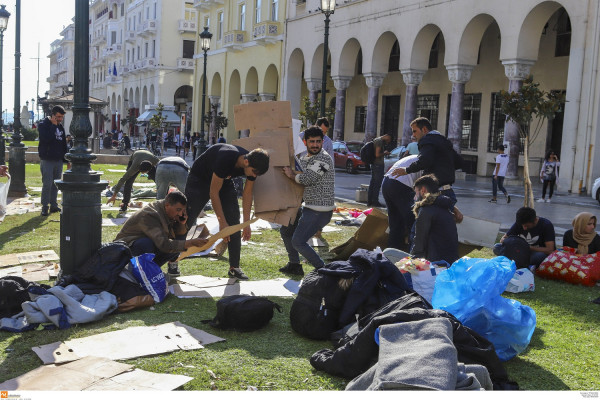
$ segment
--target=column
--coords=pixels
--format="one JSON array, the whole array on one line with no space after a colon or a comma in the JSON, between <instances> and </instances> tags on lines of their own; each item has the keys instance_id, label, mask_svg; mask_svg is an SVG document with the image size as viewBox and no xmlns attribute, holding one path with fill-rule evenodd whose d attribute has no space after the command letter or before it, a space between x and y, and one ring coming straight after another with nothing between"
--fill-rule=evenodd
<instances>
[{"instance_id":1,"label":"column","mask_svg":"<svg viewBox=\"0 0 600 400\"><path fill-rule=\"evenodd\" d=\"M347 90L353 77L349 76L336 76L332 77L336 91L336 105L332 139L335 140L344 140L345 118L346 90Z\"/></svg>"},{"instance_id":2,"label":"column","mask_svg":"<svg viewBox=\"0 0 600 400\"><path fill-rule=\"evenodd\" d=\"M368 97L366 121L365 143L372 140L377 136L377 123L378 107L379 89L382 84L386 74L376 73L365 73L364 75L366 83L368 87Z\"/></svg>"},{"instance_id":3,"label":"column","mask_svg":"<svg viewBox=\"0 0 600 400\"><path fill-rule=\"evenodd\" d=\"M410 124L417 116L417 98L418 86L421 82L426 71L410 69L406 69L401 71L406 88L404 112L403 130L402 141L402 145L406 146L411 142L412 130Z\"/></svg>"},{"instance_id":4,"label":"column","mask_svg":"<svg viewBox=\"0 0 600 400\"><path fill-rule=\"evenodd\" d=\"M462 120L464 101L465 85L470 79L473 66L467 65L450 65L445 68L447 68L449 79L452 83L451 107L450 112L447 136L452 143L455 150L460 154L460 142L462 131Z\"/></svg>"},{"instance_id":5,"label":"column","mask_svg":"<svg viewBox=\"0 0 600 400\"><path fill-rule=\"evenodd\" d=\"M274 101L276 96L276 95L272 93L259 93L259 98L261 102L268 101Z\"/></svg>"},{"instance_id":6,"label":"column","mask_svg":"<svg viewBox=\"0 0 600 400\"><path fill-rule=\"evenodd\" d=\"M213 143L213 138L218 139L217 135L216 122L217 115L220 107L220 96L209 96L209 101L210 111L212 115L212 120L211 124L209 128L209 136L208 143L211 144Z\"/></svg>"},{"instance_id":7,"label":"column","mask_svg":"<svg viewBox=\"0 0 600 400\"><path fill-rule=\"evenodd\" d=\"M310 79L306 79L307 86L309 91L309 100L311 105L318 105L318 95L321 89L322 83L321 79L319 78L308 78ZM314 123L316 121L310 121Z\"/></svg>"},{"instance_id":8,"label":"column","mask_svg":"<svg viewBox=\"0 0 600 400\"><path fill-rule=\"evenodd\" d=\"M256 98L256 94L241 94L241 104L245 104L254 101ZM246 129L247 130L241 130L240 132L240 136L241 138L245 137L249 137L250 130Z\"/></svg>"},{"instance_id":9,"label":"column","mask_svg":"<svg viewBox=\"0 0 600 400\"><path fill-rule=\"evenodd\" d=\"M519 126L515 122L507 120L505 123L504 134L504 142L508 143L509 162L506 177L510 179L518 178L518 163L520 148ZM535 61L514 59L501 61L505 68L505 74L509 79L509 92L517 92L522 86L523 80L529 76L531 67Z\"/></svg>"}]
</instances>

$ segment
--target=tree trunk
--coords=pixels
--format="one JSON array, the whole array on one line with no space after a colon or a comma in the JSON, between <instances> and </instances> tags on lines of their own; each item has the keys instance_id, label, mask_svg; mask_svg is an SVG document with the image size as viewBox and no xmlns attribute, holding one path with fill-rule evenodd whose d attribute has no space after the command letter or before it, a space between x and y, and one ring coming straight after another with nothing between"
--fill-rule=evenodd
<instances>
[{"instance_id":1,"label":"tree trunk","mask_svg":"<svg viewBox=\"0 0 600 400\"><path fill-rule=\"evenodd\" d=\"M528 138L526 138L524 142L524 172L523 170L524 178L524 206L527 207L534 208L534 200L531 180L530 179L529 167L528 152Z\"/></svg>"}]
</instances>

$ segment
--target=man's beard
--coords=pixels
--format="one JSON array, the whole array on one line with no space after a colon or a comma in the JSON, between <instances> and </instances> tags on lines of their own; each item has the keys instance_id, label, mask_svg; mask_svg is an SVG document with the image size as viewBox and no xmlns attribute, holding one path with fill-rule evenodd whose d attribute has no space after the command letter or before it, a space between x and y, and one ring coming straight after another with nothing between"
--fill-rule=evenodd
<instances>
[{"instance_id":1,"label":"man's beard","mask_svg":"<svg viewBox=\"0 0 600 400\"><path fill-rule=\"evenodd\" d=\"M314 148L308 148L307 146L307 152L312 155L315 155L319 153L321 149L322 148L318 148L317 150L312 149Z\"/></svg>"}]
</instances>

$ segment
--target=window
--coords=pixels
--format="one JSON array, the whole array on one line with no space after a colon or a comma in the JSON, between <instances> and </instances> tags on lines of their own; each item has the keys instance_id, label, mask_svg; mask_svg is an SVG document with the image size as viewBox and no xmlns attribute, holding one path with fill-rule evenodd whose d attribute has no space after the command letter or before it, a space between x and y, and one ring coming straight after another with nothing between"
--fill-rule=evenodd
<instances>
[{"instance_id":1,"label":"window","mask_svg":"<svg viewBox=\"0 0 600 400\"><path fill-rule=\"evenodd\" d=\"M137 59L140 60L141 56L140 46L137 46Z\"/></svg>"},{"instance_id":2,"label":"window","mask_svg":"<svg viewBox=\"0 0 600 400\"><path fill-rule=\"evenodd\" d=\"M278 0L272 0L271 9L271 20L273 21L277 21L278 19Z\"/></svg>"},{"instance_id":3,"label":"window","mask_svg":"<svg viewBox=\"0 0 600 400\"><path fill-rule=\"evenodd\" d=\"M146 17L145 17L147 21L150 17L150 8L148 7L146 7Z\"/></svg>"},{"instance_id":4,"label":"window","mask_svg":"<svg viewBox=\"0 0 600 400\"><path fill-rule=\"evenodd\" d=\"M481 101L481 93L477 94L464 94L462 121L462 132L460 138L460 146L461 150L468 150L477 151ZM452 95L448 94L448 101L446 125L446 132L448 132L449 121L450 117L451 101Z\"/></svg>"},{"instance_id":5,"label":"window","mask_svg":"<svg viewBox=\"0 0 600 400\"><path fill-rule=\"evenodd\" d=\"M210 27L210 17L208 16L207 15L204 19L204 27Z\"/></svg>"},{"instance_id":6,"label":"window","mask_svg":"<svg viewBox=\"0 0 600 400\"><path fill-rule=\"evenodd\" d=\"M356 75L362 75L362 63L363 65L362 49L359 49L358 56L357 54L356 71Z\"/></svg>"},{"instance_id":7,"label":"window","mask_svg":"<svg viewBox=\"0 0 600 400\"><path fill-rule=\"evenodd\" d=\"M399 69L400 53L399 42L396 40L391 50L389 60L388 71L390 72L395 71L399 71Z\"/></svg>"},{"instance_id":8,"label":"window","mask_svg":"<svg viewBox=\"0 0 600 400\"><path fill-rule=\"evenodd\" d=\"M195 41L189 40L183 40L183 53L182 58L192 59L194 54Z\"/></svg>"},{"instance_id":9,"label":"window","mask_svg":"<svg viewBox=\"0 0 600 400\"><path fill-rule=\"evenodd\" d=\"M261 0L256 0L255 13L255 23L257 24L261 22Z\"/></svg>"},{"instance_id":10,"label":"window","mask_svg":"<svg viewBox=\"0 0 600 400\"><path fill-rule=\"evenodd\" d=\"M121 4L121 17L125 16L124 15L124 4Z\"/></svg>"},{"instance_id":11,"label":"window","mask_svg":"<svg viewBox=\"0 0 600 400\"><path fill-rule=\"evenodd\" d=\"M488 140L488 152L495 152L497 144L504 142L504 132L506 116L502 112L501 108L502 102L500 93L494 92L491 97L490 124ZM524 138L520 137L520 149L519 153L523 155L524 143Z\"/></svg>"},{"instance_id":12,"label":"window","mask_svg":"<svg viewBox=\"0 0 600 400\"><path fill-rule=\"evenodd\" d=\"M567 13L563 7L559 12L559 14L556 25L556 38L555 53L555 57L569 56L570 52L571 32L571 25L570 20Z\"/></svg>"},{"instance_id":13,"label":"window","mask_svg":"<svg viewBox=\"0 0 600 400\"><path fill-rule=\"evenodd\" d=\"M117 41L117 32L115 31L111 31L110 34L111 34L110 36L111 38L110 45L114 45Z\"/></svg>"},{"instance_id":14,"label":"window","mask_svg":"<svg viewBox=\"0 0 600 400\"><path fill-rule=\"evenodd\" d=\"M366 129L366 117L367 107L365 106L358 106L355 107L355 111L354 132L360 132L364 133Z\"/></svg>"},{"instance_id":15,"label":"window","mask_svg":"<svg viewBox=\"0 0 600 400\"><path fill-rule=\"evenodd\" d=\"M127 53L127 62L129 65L130 61L130 51L128 48Z\"/></svg>"},{"instance_id":16,"label":"window","mask_svg":"<svg viewBox=\"0 0 600 400\"><path fill-rule=\"evenodd\" d=\"M155 3L157 2L153 3L153 18L156 19L157 15L157 3Z\"/></svg>"},{"instance_id":17,"label":"window","mask_svg":"<svg viewBox=\"0 0 600 400\"><path fill-rule=\"evenodd\" d=\"M428 68L432 69L433 68L437 68L438 66L439 51L440 37L441 33L438 33L438 34L434 40L431 48L430 53L429 59Z\"/></svg>"},{"instance_id":18,"label":"window","mask_svg":"<svg viewBox=\"0 0 600 400\"><path fill-rule=\"evenodd\" d=\"M218 15L218 35L217 39L220 40L222 40L223 36L223 20L224 14L223 12L219 12Z\"/></svg>"},{"instance_id":19,"label":"window","mask_svg":"<svg viewBox=\"0 0 600 400\"><path fill-rule=\"evenodd\" d=\"M417 95L417 116L428 118L434 130L437 130L437 126L439 109L439 95Z\"/></svg>"},{"instance_id":20,"label":"window","mask_svg":"<svg viewBox=\"0 0 600 400\"><path fill-rule=\"evenodd\" d=\"M241 4L239 7L239 28L241 31L245 30L245 13L246 9L245 4Z\"/></svg>"},{"instance_id":21,"label":"window","mask_svg":"<svg viewBox=\"0 0 600 400\"><path fill-rule=\"evenodd\" d=\"M148 42L145 42L144 44L145 50L144 48L145 54L145 58L148 58L148 53L149 55L148 51L149 47L148 46Z\"/></svg>"},{"instance_id":22,"label":"window","mask_svg":"<svg viewBox=\"0 0 600 400\"><path fill-rule=\"evenodd\" d=\"M153 58L157 55L155 55L155 50L156 40L152 40L152 56Z\"/></svg>"}]
</instances>

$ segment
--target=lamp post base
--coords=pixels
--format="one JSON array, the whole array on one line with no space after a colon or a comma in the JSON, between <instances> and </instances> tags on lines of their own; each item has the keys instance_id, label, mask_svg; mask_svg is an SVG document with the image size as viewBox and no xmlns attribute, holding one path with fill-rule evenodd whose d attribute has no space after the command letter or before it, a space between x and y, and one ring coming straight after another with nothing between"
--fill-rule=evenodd
<instances>
[{"instance_id":1,"label":"lamp post base","mask_svg":"<svg viewBox=\"0 0 600 400\"><path fill-rule=\"evenodd\" d=\"M11 181L8 196L17 198L27 196L27 189L25 185L25 154L27 147L24 146L20 147L15 147L11 144L9 147L9 172L11 176Z\"/></svg>"}]
</instances>

